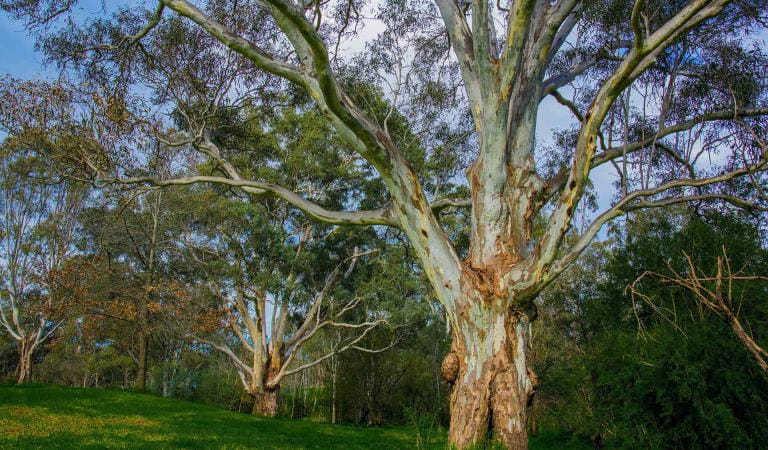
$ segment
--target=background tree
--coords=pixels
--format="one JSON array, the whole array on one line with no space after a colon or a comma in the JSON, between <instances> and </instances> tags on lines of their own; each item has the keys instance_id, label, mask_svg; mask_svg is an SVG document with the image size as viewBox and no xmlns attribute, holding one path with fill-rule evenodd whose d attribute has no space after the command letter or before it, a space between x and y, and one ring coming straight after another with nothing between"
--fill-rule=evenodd
<instances>
[{"instance_id":1,"label":"background tree","mask_svg":"<svg viewBox=\"0 0 768 450\"><path fill-rule=\"evenodd\" d=\"M99 203L85 211L82 218L90 246L89 251L96 265L94 269L102 274L92 281L101 279L107 283L92 291L90 297L94 301L89 310L89 314L102 314L102 319L121 321L133 325L131 355L136 361L135 389L145 391L150 364L150 343L157 345L157 356L170 349L163 347L184 334L174 327L185 320L185 302L190 294L188 285L184 283L182 276L189 263L183 254L181 239L193 228L192 214L196 205L178 191L164 191L150 190L135 192L107 191Z\"/></svg>"},{"instance_id":2,"label":"background tree","mask_svg":"<svg viewBox=\"0 0 768 450\"><path fill-rule=\"evenodd\" d=\"M244 387L254 399L254 413L273 417L278 411L278 395L283 378L301 372L347 350L354 350L375 353L387 350L391 345L376 349L365 348L361 342L376 326L389 324L386 319L373 317L358 323L349 323L348 317L359 305L363 298L356 296L341 302L333 295L337 284L351 274L358 258L364 256L356 251L330 272L319 292L311 293L307 305L297 311L296 302L299 281L295 272L289 274L285 288L280 292L269 292L257 286L236 286L233 300L223 301L229 327L239 339L240 346L246 350L248 365L225 343L203 338L198 338L229 356L236 366ZM353 335L337 342L325 354L309 362L293 364L305 345L324 328L340 328L354 331ZM301 241L296 251L300 253L305 242Z\"/></svg>"},{"instance_id":3,"label":"background tree","mask_svg":"<svg viewBox=\"0 0 768 450\"><path fill-rule=\"evenodd\" d=\"M2 291L0 295L0 322L3 328L18 344L18 383L28 382L31 375L32 357L39 346L48 340L63 322L68 313L66 306L71 300L69 293L62 289L57 280L64 263L73 249L77 224L75 217L82 202L82 193L75 187L53 180L44 168L43 163L25 152L12 149L12 145L2 147L0 206L2 210L2 228L0 232L0 253L2 280Z\"/></svg>"}]
</instances>

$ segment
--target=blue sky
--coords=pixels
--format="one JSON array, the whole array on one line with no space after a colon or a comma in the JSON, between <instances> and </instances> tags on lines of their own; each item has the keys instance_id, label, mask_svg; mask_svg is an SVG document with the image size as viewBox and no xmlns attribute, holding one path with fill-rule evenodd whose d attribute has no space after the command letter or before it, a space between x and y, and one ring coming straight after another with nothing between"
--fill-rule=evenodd
<instances>
[{"instance_id":1,"label":"blue sky","mask_svg":"<svg viewBox=\"0 0 768 450\"><path fill-rule=\"evenodd\" d=\"M34 51L34 40L26 34L21 23L11 20L6 14L0 13L0 56L0 74L4 75L8 74L17 78L33 78L47 75L42 66L43 58Z\"/></svg>"},{"instance_id":2,"label":"blue sky","mask_svg":"<svg viewBox=\"0 0 768 450\"><path fill-rule=\"evenodd\" d=\"M12 20L6 13L0 12L0 59L0 75L8 74L14 77L25 79L43 77L48 79L57 75L55 68L44 67L42 54L35 52L34 39L27 34L23 23ZM75 19L99 16L112 11L118 6L144 5L147 0L126 0L121 2L94 0L83 0L78 3L73 10Z\"/></svg>"}]
</instances>

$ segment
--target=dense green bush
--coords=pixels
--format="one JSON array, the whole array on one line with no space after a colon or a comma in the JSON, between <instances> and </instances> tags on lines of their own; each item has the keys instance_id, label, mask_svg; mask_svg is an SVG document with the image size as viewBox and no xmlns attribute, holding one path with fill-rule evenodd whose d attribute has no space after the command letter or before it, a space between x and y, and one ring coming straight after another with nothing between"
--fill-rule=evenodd
<instances>
[{"instance_id":1,"label":"dense green bush","mask_svg":"<svg viewBox=\"0 0 768 450\"><path fill-rule=\"evenodd\" d=\"M768 255L753 224L731 217L713 214L702 217L655 216L636 218L611 251L593 254L544 297L543 317L545 342L536 344L560 346L560 350L541 358L542 348L537 350L542 385L541 392L546 407L537 409L536 418L542 427L567 429L610 447L635 448L761 448L768 439L768 380L723 318L701 307L690 292L663 284L651 276L637 287L652 301L654 306L627 293L627 287L645 271L685 273L684 251L704 273L712 274L724 247L734 268L749 273L768 274ZM766 343L766 328L768 317L768 283L742 282L733 286L734 307L743 323L748 324L758 342ZM607 262L598 275L587 267L597 259Z\"/></svg>"}]
</instances>

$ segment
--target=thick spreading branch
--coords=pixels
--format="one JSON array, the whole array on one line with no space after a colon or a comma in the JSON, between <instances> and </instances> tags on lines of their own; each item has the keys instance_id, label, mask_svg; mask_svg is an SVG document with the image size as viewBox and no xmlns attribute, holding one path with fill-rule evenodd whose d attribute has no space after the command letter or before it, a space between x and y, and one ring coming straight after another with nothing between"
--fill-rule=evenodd
<instances>
[{"instance_id":1,"label":"thick spreading branch","mask_svg":"<svg viewBox=\"0 0 768 450\"><path fill-rule=\"evenodd\" d=\"M464 84L473 111L479 111L481 107L479 100L481 96L481 81L478 75L478 69L474 49L474 38L464 15L457 1L450 0L435 0L439 10L451 43L451 47L458 60Z\"/></svg>"},{"instance_id":2,"label":"thick spreading branch","mask_svg":"<svg viewBox=\"0 0 768 450\"><path fill-rule=\"evenodd\" d=\"M273 195L300 209L318 220L328 223L342 225L384 225L395 226L386 209L371 211L336 211L328 210L319 205L304 198L289 189L275 184L250 180L234 179L218 176L205 176L201 175L166 179L151 177L137 177L118 179L102 179L98 181L98 185L113 184L147 184L160 187L189 185L200 183L213 183L242 188L255 195Z\"/></svg>"},{"instance_id":3,"label":"thick spreading branch","mask_svg":"<svg viewBox=\"0 0 768 450\"><path fill-rule=\"evenodd\" d=\"M536 260L532 268L533 278L542 278L553 262L568 230L575 212L576 205L582 196L589 176L597 146L597 142L603 121L618 97L628 85L653 63L658 55L679 36L706 20L719 14L730 1L726 0L696 0L683 7L679 12L649 36L644 39L635 39L632 48L613 74L603 83L584 118L581 130L577 139L574 158L565 186L555 207L538 248Z\"/></svg>"},{"instance_id":4,"label":"thick spreading branch","mask_svg":"<svg viewBox=\"0 0 768 450\"><path fill-rule=\"evenodd\" d=\"M326 115L340 136L378 171L391 196L393 220L383 217L381 213L363 213L361 218L352 213L342 213L343 219L338 221L339 216L322 211L316 211L318 217L341 223L399 225L407 234L420 258L427 267L427 274L436 286L443 286L446 292L438 297L446 299L446 307L452 308L450 298L458 296L461 274L461 260L442 230L427 201L418 177L385 130L378 126L363 113L342 90L333 73L325 44L313 25L308 22L300 8L281 0L265 0L275 21L293 46L301 64L300 68L276 61L254 45L213 20L186 0L162 0L166 6L199 24L215 37L237 52L252 60L255 64L269 72L287 79L302 87L315 101L321 112ZM297 203L310 208L303 200L295 199ZM290 193L285 193L285 198L294 198Z\"/></svg>"},{"instance_id":5,"label":"thick spreading branch","mask_svg":"<svg viewBox=\"0 0 768 450\"><path fill-rule=\"evenodd\" d=\"M764 207L733 196L720 193L712 193L689 195L676 195L665 198L635 201L639 199L645 199L675 189L694 187L698 188L730 181L739 177L764 171L768 169L768 160L763 159L759 163L716 176L697 179L680 179L671 181L654 188L635 191L627 195L611 208L601 214L592 222L569 250L555 261L539 282L538 288L542 288L550 282L580 255L599 232L606 223L627 213L639 209L658 208L676 204L703 201L721 200L737 207L755 210L764 210Z\"/></svg>"},{"instance_id":6,"label":"thick spreading branch","mask_svg":"<svg viewBox=\"0 0 768 450\"><path fill-rule=\"evenodd\" d=\"M288 80L302 87L307 81L306 76L296 67L275 59L255 44L243 38L228 28L208 16L195 6L184 0L161 0L164 5L181 15L195 22L213 36L233 50L249 59L260 68L270 73Z\"/></svg>"}]
</instances>

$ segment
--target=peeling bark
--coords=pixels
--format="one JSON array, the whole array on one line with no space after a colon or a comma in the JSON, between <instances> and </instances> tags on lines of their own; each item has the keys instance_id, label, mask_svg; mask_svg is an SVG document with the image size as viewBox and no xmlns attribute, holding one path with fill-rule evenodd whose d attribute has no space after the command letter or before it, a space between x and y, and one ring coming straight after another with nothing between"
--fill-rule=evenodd
<instances>
[{"instance_id":1,"label":"peeling bark","mask_svg":"<svg viewBox=\"0 0 768 450\"><path fill-rule=\"evenodd\" d=\"M611 50L624 49L614 72L598 84L588 110L576 115L581 123L570 166L546 183L536 175L533 155L536 123L541 97L573 81L600 60L598 56L544 81L556 54L581 18L581 2L520 0L510 3L501 47L496 44L494 18L485 2L472 2L471 27L464 7L454 0L435 0L459 66L481 148L467 175L471 192L471 228L468 260L463 262L435 215L417 175L390 135L345 93L335 75L322 34L307 19L301 7L283 0L265 0L263 5L297 57L289 63L278 59L186 0L160 0L164 6L200 25L206 32L268 73L287 80L306 91L344 140L377 171L388 192L392 205L378 211L328 211L282 186L242 179L210 141L192 146L223 163L228 177L198 176L167 180L139 177L119 181L125 183L152 183L160 186L212 182L239 187L255 195L271 193L320 220L337 225L385 225L400 228L407 237L449 319L454 338L453 349L442 366L444 377L453 383L450 443L462 448L484 441L489 431L509 448L526 448L526 413L533 395L535 377L526 364L528 330L533 298L578 257L604 224L632 210L703 199L700 195L653 200L654 196L679 188L713 185L766 168L766 160L716 177L670 181L657 187L628 193L613 207L596 218L569 249L563 247L593 167L618 157L610 148L595 156L603 122L619 96L652 64L665 49L692 28L719 14L732 0L692 0L653 30L642 30L637 19L643 2L637 2L630 23L634 39ZM252 342L237 334L256 359L251 369L226 347L219 347L237 363L245 387L251 391L245 373L252 377L251 385L260 385L258 392L277 387L281 378L310 366L288 369L297 347L324 324L308 319L288 344L284 363L276 378L263 376L267 358L280 354L266 348L264 309L260 309L260 327L244 312ZM550 199L553 203L540 236L532 237L532 221ZM692 129L698 121L682 128L666 127L656 132L653 142L668 133ZM723 200L743 206L745 201L719 196Z\"/></svg>"},{"instance_id":2,"label":"peeling bark","mask_svg":"<svg viewBox=\"0 0 768 450\"><path fill-rule=\"evenodd\" d=\"M274 417L277 415L279 407L279 396L280 386L272 390L267 390L260 392L251 392L250 394L254 401L252 413L255 415L267 417Z\"/></svg>"},{"instance_id":3,"label":"peeling bark","mask_svg":"<svg viewBox=\"0 0 768 450\"><path fill-rule=\"evenodd\" d=\"M478 303L473 302L454 329L453 348L444 361L442 366L444 378L448 379L455 374L455 381L451 397L451 421L449 435L450 442L460 448L466 448L483 443L489 437L502 443L509 449L527 449L527 411L532 399L535 377L527 366L529 324L528 317L508 308L489 306L478 307Z\"/></svg>"}]
</instances>

